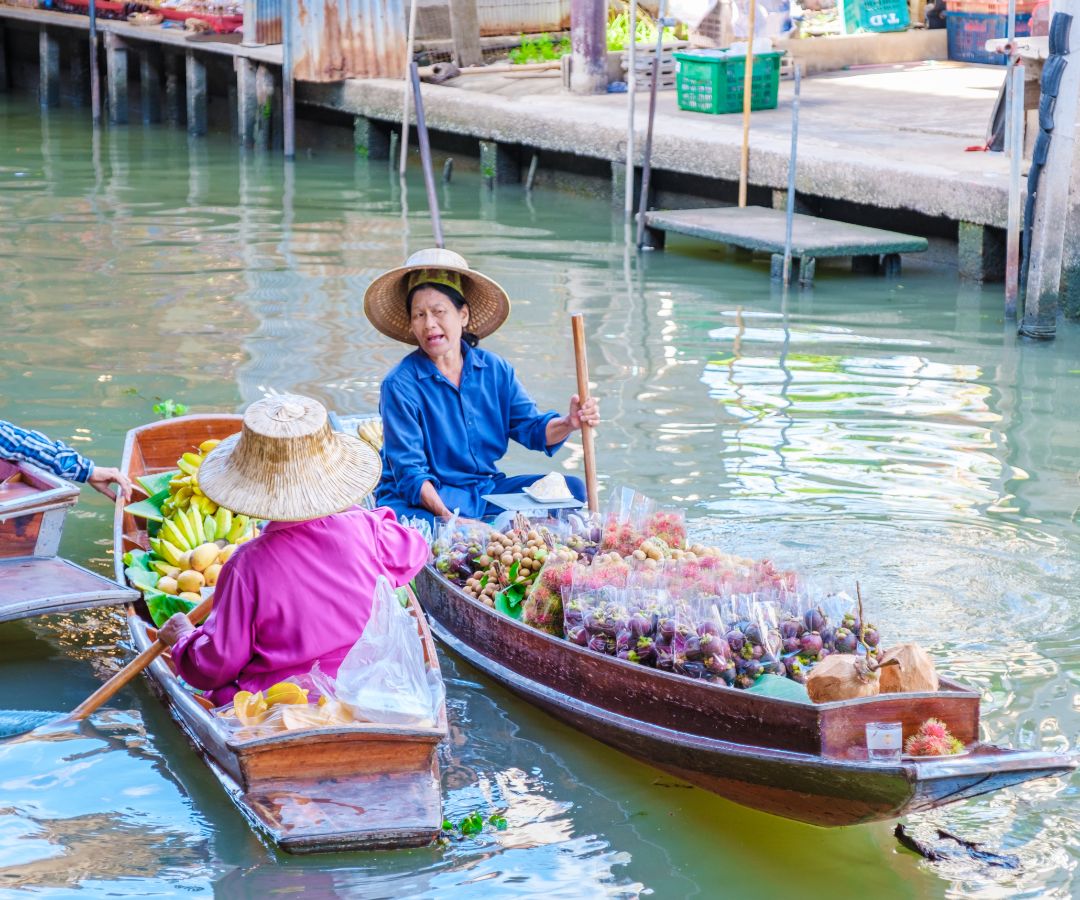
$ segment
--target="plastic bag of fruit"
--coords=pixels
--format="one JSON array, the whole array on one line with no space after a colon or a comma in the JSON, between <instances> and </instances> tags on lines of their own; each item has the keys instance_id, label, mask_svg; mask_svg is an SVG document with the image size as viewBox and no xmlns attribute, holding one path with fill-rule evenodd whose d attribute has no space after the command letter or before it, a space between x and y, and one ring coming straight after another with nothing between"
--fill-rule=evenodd
<instances>
[{"instance_id":1,"label":"plastic bag of fruit","mask_svg":"<svg viewBox=\"0 0 1080 900\"><path fill-rule=\"evenodd\" d=\"M282 732L348 725L357 721L353 715L340 704L319 696L310 675L302 675L283 680L259 692L241 691L236 693L231 703L213 710L215 724L224 737L243 740L268 736Z\"/></svg>"},{"instance_id":2,"label":"plastic bag of fruit","mask_svg":"<svg viewBox=\"0 0 1080 900\"><path fill-rule=\"evenodd\" d=\"M626 589L630 566L616 553L596 555L591 564L577 562L571 570L569 595L564 595L565 606L564 615L566 637L573 642L597 652L616 655L616 635L627 627Z\"/></svg>"},{"instance_id":3,"label":"plastic bag of fruit","mask_svg":"<svg viewBox=\"0 0 1080 900\"><path fill-rule=\"evenodd\" d=\"M324 697L339 702L354 718L375 723L431 727L437 722L445 691L441 676L425 664L423 647L413 615L398 602L386 577L378 576L371 614L364 631L343 660L336 677L332 679L316 670L312 674L313 680Z\"/></svg>"},{"instance_id":4,"label":"plastic bag of fruit","mask_svg":"<svg viewBox=\"0 0 1080 900\"><path fill-rule=\"evenodd\" d=\"M465 583L474 572L477 566L476 560L481 557L495 532L486 524L470 520L460 520L456 515L436 523L435 540L432 548L437 570L455 583L461 585Z\"/></svg>"},{"instance_id":5,"label":"plastic bag of fruit","mask_svg":"<svg viewBox=\"0 0 1080 900\"><path fill-rule=\"evenodd\" d=\"M557 546L547 553L543 565L529 589L523 604L522 621L530 626L558 637L564 637L563 598L564 592L569 594L574 566L577 560L577 552L562 546Z\"/></svg>"},{"instance_id":6,"label":"plastic bag of fruit","mask_svg":"<svg viewBox=\"0 0 1080 900\"><path fill-rule=\"evenodd\" d=\"M600 545L601 552L615 552L624 557L630 556L639 549L646 536L643 529L646 519L653 513L655 506L654 501L630 487L622 487L614 490L609 499L603 518L603 527Z\"/></svg>"}]
</instances>

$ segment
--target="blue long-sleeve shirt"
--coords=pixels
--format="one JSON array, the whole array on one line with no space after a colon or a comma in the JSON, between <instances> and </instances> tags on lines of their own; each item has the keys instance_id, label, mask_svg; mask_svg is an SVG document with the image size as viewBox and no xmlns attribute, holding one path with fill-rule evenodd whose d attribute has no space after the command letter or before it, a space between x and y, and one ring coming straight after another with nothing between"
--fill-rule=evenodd
<instances>
[{"instance_id":1,"label":"blue long-sleeve shirt","mask_svg":"<svg viewBox=\"0 0 1080 900\"><path fill-rule=\"evenodd\" d=\"M379 504L396 507L420 507L420 493L424 482L431 482L448 508L460 508L463 515L476 515L486 506L480 495L491 492L499 472L496 464L506 453L510 438L527 448L553 455L563 444L546 445L546 426L558 413L551 411L542 414L519 382L512 366L496 354L462 344L463 368L459 387L452 385L420 348L403 359L387 376L381 385L380 406L384 429L383 476L376 495Z\"/></svg>"},{"instance_id":2,"label":"blue long-sleeve shirt","mask_svg":"<svg viewBox=\"0 0 1080 900\"><path fill-rule=\"evenodd\" d=\"M21 428L6 420L0 420L0 458L28 462L42 467L67 480L85 483L94 470L94 463L63 442L52 440L40 432Z\"/></svg>"}]
</instances>

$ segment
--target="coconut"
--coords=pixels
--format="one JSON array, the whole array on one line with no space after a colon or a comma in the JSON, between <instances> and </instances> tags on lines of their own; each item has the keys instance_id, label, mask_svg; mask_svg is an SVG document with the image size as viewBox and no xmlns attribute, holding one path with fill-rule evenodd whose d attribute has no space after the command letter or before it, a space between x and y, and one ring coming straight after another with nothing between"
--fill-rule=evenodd
<instances>
[{"instance_id":1,"label":"coconut","mask_svg":"<svg viewBox=\"0 0 1080 900\"><path fill-rule=\"evenodd\" d=\"M889 666L882 671L880 682L880 693L933 692L939 691L939 680L932 658L920 647L913 643L906 643L886 650L882 659L882 665L895 659L896 665Z\"/></svg>"},{"instance_id":2,"label":"coconut","mask_svg":"<svg viewBox=\"0 0 1080 900\"><path fill-rule=\"evenodd\" d=\"M824 703L873 696L880 692L880 684L878 674L863 657L849 654L832 654L813 667L806 679L806 688L812 703Z\"/></svg>"}]
</instances>

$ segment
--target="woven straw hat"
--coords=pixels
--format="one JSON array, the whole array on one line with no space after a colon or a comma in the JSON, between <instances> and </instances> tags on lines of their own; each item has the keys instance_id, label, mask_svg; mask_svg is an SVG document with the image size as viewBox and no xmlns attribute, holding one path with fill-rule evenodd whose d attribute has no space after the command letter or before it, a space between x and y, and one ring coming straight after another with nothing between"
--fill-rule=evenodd
<instances>
[{"instance_id":1,"label":"woven straw hat","mask_svg":"<svg viewBox=\"0 0 1080 900\"><path fill-rule=\"evenodd\" d=\"M332 432L325 407L314 399L296 395L277 395L252 403L244 413L242 431L223 440L201 463L198 478L202 492L214 502L239 514L274 521L304 521L343 511L359 502L375 488L382 472L379 454L358 437Z\"/></svg>"},{"instance_id":2,"label":"woven straw hat","mask_svg":"<svg viewBox=\"0 0 1080 900\"><path fill-rule=\"evenodd\" d=\"M364 298L364 310L370 322L382 333L396 340L413 345L418 344L411 331L406 305L412 273L427 269L436 271L435 280L446 282L445 275L449 273L455 278L460 277L462 293L468 303L470 314L468 330L479 338L487 337L501 326L510 313L510 302L507 292L495 281L469 268L465 258L453 251L433 248L419 251L411 255L403 266L391 270L376 278L367 288Z\"/></svg>"}]
</instances>

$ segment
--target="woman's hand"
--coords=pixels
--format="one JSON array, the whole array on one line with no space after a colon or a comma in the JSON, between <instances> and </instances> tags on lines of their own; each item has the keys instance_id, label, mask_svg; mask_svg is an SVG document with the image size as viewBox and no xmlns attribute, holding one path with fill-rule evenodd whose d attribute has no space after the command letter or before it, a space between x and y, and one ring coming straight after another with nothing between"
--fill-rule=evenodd
<instances>
[{"instance_id":1,"label":"woman's hand","mask_svg":"<svg viewBox=\"0 0 1080 900\"><path fill-rule=\"evenodd\" d=\"M110 485L115 484L125 503L130 502L132 491L132 483L126 475L115 468L95 466L87 481L90 486L112 500L116 501L116 494Z\"/></svg>"},{"instance_id":2,"label":"woman's hand","mask_svg":"<svg viewBox=\"0 0 1080 900\"><path fill-rule=\"evenodd\" d=\"M169 618L158 631L157 637L165 646L170 647L174 646L178 640L188 633L196 629L191 623L186 614L178 612Z\"/></svg>"},{"instance_id":3,"label":"woman's hand","mask_svg":"<svg viewBox=\"0 0 1080 900\"><path fill-rule=\"evenodd\" d=\"M598 426L600 419L598 401L592 397L588 398L582 403L576 393L570 399L570 410L567 419L572 430L579 430L584 424L593 427Z\"/></svg>"}]
</instances>

